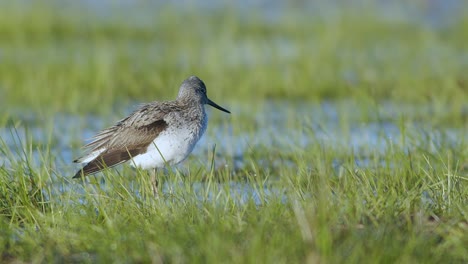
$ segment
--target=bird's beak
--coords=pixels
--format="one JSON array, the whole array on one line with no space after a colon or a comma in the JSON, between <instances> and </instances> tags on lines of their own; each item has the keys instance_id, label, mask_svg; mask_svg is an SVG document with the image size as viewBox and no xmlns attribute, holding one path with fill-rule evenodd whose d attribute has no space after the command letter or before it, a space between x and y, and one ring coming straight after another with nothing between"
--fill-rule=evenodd
<instances>
[{"instance_id":1,"label":"bird's beak","mask_svg":"<svg viewBox=\"0 0 468 264\"><path fill-rule=\"evenodd\" d=\"M218 105L209 99L207 97L207 104L222 111L230 114L230 111L227 110Z\"/></svg>"}]
</instances>

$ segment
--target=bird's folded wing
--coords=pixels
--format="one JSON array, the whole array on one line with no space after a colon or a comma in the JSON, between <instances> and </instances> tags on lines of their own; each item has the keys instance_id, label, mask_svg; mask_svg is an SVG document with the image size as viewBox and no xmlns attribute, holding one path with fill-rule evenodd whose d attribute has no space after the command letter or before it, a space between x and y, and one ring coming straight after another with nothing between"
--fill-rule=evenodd
<instances>
[{"instance_id":1,"label":"bird's folded wing","mask_svg":"<svg viewBox=\"0 0 468 264\"><path fill-rule=\"evenodd\" d=\"M90 149L90 153L74 161L78 163L88 163L73 177L80 177L82 173L85 175L91 174L99 171L106 167L111 167L129 160L135 156L145 152L151 143L163 130L167 128L167 123L164 119L165 113L156 109L150 105L145 105L134 112L128 117L120 121L115 125L98 133L91 142L84 147Z\"/></svg>"}]
</instances>

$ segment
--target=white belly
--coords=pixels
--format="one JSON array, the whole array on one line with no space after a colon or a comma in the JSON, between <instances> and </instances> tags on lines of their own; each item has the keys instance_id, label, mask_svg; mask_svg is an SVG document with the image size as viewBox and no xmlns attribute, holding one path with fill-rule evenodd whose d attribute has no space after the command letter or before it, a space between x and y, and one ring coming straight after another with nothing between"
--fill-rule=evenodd
<instances>
[{"instance_id":1,"label":"white belly","mask_svg":"<svg viewBox=\"0 0 468 264\"><path fill-rule=\"evenodd\" d=\"M163 132L149 145L146 153L135 156L129 163L134 167L138 167L144 169L162 168L166 165L174 165L183 161L192 151L195 145L201 136L202 133L197 133L188 129L181 129L173 133L167 132Z\"/></svg>"}]
</instances>

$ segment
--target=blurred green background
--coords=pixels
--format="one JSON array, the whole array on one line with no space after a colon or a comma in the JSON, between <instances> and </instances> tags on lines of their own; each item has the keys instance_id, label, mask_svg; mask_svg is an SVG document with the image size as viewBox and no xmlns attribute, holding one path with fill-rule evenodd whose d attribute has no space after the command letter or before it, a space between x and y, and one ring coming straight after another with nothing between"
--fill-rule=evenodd
<instances>
[{"instance_id":1,"label":"blurred green background","mask_svg":"<svg viewBox=\"0 0 468 264\"><path fill-rule=\"evenodd\" d=\"M48 112L107 112L117 103L125 103L130 100L143 101L174 98L180 82L189 75L198 75L207 83L210 97L231 101L254 102L265 99L312 101L337 98L405 101L413 103L431 103L435 101L444 104L455 118L466 118L466 110L462 109L467 100L468 82L468 57L466 45L468 41L468 13L465 1L413 1L409 4L404 1L370 1L295 1L284 3L280 1L266 2L206 2L186 1L174 4L156 1L2 1L0 7L0 103L3 108L24 108Z\"/></svg>"}]
</instances>

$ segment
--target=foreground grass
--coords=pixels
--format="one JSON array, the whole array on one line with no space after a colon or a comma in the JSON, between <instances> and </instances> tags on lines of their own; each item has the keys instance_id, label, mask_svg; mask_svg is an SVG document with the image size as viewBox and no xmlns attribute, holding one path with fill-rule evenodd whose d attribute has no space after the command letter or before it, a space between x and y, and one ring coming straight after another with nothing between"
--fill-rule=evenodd
<instances>
[{"instance_id":1,"label":"foreground grass","mask_svg":"<svg viewBox=\"0 0 468 264\"><path fill-rule=\"evenodd\" d=\"M291 145L291 149L275 148L257 148L245 153L243 165L234 169L231 162L211 170L191 162L191 170L184 172L170 172L163 175L164 196L153 200L145 172L132 170L126 167L122 170L110 170L101 175L91 177L87 183L72 180L58 171L48 145L34 147L27 141L19 143L14 147L2 144L0 149L9 165L0 169L0 245L3 261L64 262L216 262L240 263L261 261L268 263L315 262L346 263L415 263L462 263L467 261L468 191L466 174L467 146L462 138L455 145L441 140L441 149L433 150L433 142L404 135L411 150L394 146L383 154L371 151L366 154L357 154L352 149L332 146L317 141L304 149ZM355 165L358 159L370 160L366 167ZM35 166L33 153L39 153L41 164ZM214 153L206 153L206 159L210 160Z\"/></svg>"}]
</instances>

